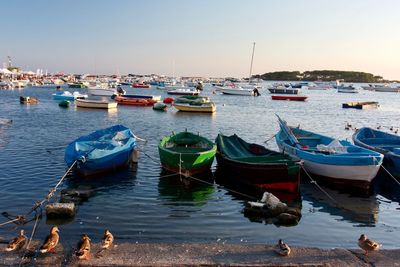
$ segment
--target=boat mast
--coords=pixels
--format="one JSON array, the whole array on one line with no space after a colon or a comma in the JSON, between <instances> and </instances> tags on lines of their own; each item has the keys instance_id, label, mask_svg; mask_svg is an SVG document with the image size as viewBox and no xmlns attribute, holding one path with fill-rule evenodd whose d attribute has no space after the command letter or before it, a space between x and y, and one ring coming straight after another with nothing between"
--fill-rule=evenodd
<instances>
[{"instance_id":1,"label":"boat mast","mask_svg":"<svg viewBox=\"0 0 400 267\"><path fill-rule=\"evenodd\" d=\"M250 69L249 78L249 82L250 84L252 74L252 70L253 62L254 55L255 45L257 43L253 42L253 47L251 61Z\"/></svg>"}]
</instances>

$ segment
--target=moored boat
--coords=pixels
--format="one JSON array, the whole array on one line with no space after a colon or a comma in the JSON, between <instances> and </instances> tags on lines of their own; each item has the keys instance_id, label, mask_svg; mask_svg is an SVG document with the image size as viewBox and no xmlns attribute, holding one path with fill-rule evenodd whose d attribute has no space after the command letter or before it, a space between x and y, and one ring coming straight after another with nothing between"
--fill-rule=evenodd
<instances>
[{"instance_id":1,"label":"moored boat","mask_svg":"<svg viewBox=\"0 0 400 267\"><path fill-rule=\"evenodd\" d=\"M307 101L305 100L309 97L305 96L289 95L272 95L271 98L273 100L281 100L298 101Z\"/></svg>"},{"instance_id":2,"label":"moored boat","mask_svg":"<svg viewBox=\"0 0 400 267\"><path fill-rule=\"evenodd\" d=\"M150 88L151 86L152 85L141 83L136 83L132 84L132 87L135 88Z\"/></svg>"},{"instance_id":3,"label":"moored boat","mask_svg":"<svg viewBox=\"0 0 400 267\"><path fill-rule=\"evenodd\" d=\"M350 102L344 103L342 104L342 108L348 108L361 109L365 110L366 109L373 109L379 107L379 103L374 101L370 101L368 102Z\"/></svg>"},{"instance_id":4,"label":"moored boat","mask_svg":"<svg viewBox=\"0 0 400 267\"><path fill-rule=\"evenodd\" d=\"M85 99L76 99L76 105L77 107L88 108L107 109L110 109L117 108L118 103L114 101L103 100Z\"/></svg>"},{"instance_id":5,"label":"moored boat","mask_svg":"<svg viewBox=\"0 0 400 267\"><path fill-rule=\"evenodd\" d=\"M161 164L167 170L189 176L209 170L213 161L217 149L215 144L206 138L200 135L185 131L186 132L174 133L169 136L164 136L161 140L158 146Z\"/></svg>"},{"instance_id":6,"label":"moored boat","mask_svg":"<svg viewBox=\"0 0 400 267\"><path fill-rule=\"evenodd\" d=\"M154 104L153 107L154 110L165 111L167 109L167 105L164 103L158 102Z\"/></svg>"},{"instance_id":7,"label":"moored boat","mask_svg":"<svg viewBox=\"0 0 400 267\"><path fill-rule=\"evenodd\" d=\"M220 134L216 137L217 152L216 156L219 167L232 174L234 178L238 179L244 184L256 187L264 191L268 190L298 193L299 189L300 175L300 167L299 162L293 160L288 156L281 153L270 150L260 145L248 143L236 135L228 136Z\"/></svg>"},{"instance_id":8,"label":"moored boat","mask_svg":"<svg viewBox=\"0 0 400 267\"><path fill-rule=\"evenodd\" d=\"M118 104L123 105L142 106L152 106L153 104L159 102L150 98L137 98L121 96L116 96L114 99Z\"/></svg>"},{"instance_id":9,"label":"moored boat","mask_svg":"<svg viewBox=\"0 0 400 267\"><path fill-rule=\"evenodd\" d=\"M20 98L19 99L21 104L37 104L39 102L38 98L31 96L20 96Z\"/></svg>"},{"instance_id":10,"label":"moored boat","mask_svg":"<svg viewBox=\"0 0 400 267\"><path fill-rule=\"evenodd\" d=\"M63 100L61 101L60 101L58 105L61 107L62 107L66 108L70 106L70 101L68 100Z\"/></svg>"},{"instance_id":11,"label":"moored boat","mask_svg":"<svg viewBox=\"0 0 400 267\"><path fill-rule=\"evenodd\" d=\"M114 171L121 167L128 165L131 159L133 151L136 146L136 138L130 129L122 125L117 125L96 131L88 135L83 136L75 140L68 145L65 151L64 159L69 168L75 163L75 171L82 176L90 176L105 172Z\"/></svg>"},{"instance_id":12,"label":"moored boat","mask_svg":"<svg viewBox=\"0 0 400 267\"><path fill-rule=\"evenodd\" d=\"M377 130L367 127L363 127L358 130L353 134L352 138L354 143L359 146L378 152L384 155L383 166L394 176L398 178L400 177L400 136L392 134Z\"/></svg>"},{"instance_id":13,"label":"moored boat","mask_svg":"<svg viewBox=\"0 0 400 267\"><path fill-rule=\"evenodd\" d=\"M275 94L298 94L301 92L301 88L296 88L291 86L279 85L275 85L273 86L268 88L269 92Z\"/></svg>"},{"instance_id":14,"label":"moored boat","mask_svg":"<svg viewBox=\"0 0 400 267\"><path fill-rule=\"evenodd\" d=\"M118 93L116 89L112 88L100 88L92 87L87 89L89 94L93 96L110 96L110 97L114 95L118 95Z\"/></svg>"},{"instance_id":15,"label":"moored boat","mask_svg":"<svg viewBox=\"0 0 400 267\"><path fill-rule=\"evenodd\" d=\"M123 97L130 98L137 98L150 99L154 100L159 101L161 100L161 96L159 94L158 96L154 95L149 95L133 94L134 95L130 94L123 94Z\"/></svg>"},{"instance_id":16,"label":"moored boat","mask_svg":"<svg viewBox=\"0 0 400 267\"><path fill-rule=\"evenodd\" d=\"M242 95L253 96L257 95L254 93L259 91L253 88L252 89L248 88L247 89L240 87L217 87L222 94L231 95Z\"/></svg>"},{"instance_id":17,"label":"moored boat","mask_svg":"<svg viewBox=\"0 0 400 267\"><path fill-rule=\"evenodd\" d=\"M167 91L167 94L172 95L199 95L199 91L198 90L186 89L177 89L175 90L171 90Z\"/></svg>"},{"instance_id":18,"label":"moored boat","mask_svg":"<svg viewBox=\"0 0 400 267\"><path fill-rule=\"evenodd\" d=\"M347 86L343 85L339 85L338 87L337 85L337 92L340 93L358 93L358 89L352 85Z\"/></svg>"},{"instance_id":19,"label":"moored boat","mask_svg":"<svg viewBox=\"0 0 400 267\"><path fill-rule=\"evenodd\" d=\"M68 91L59 91L57 92L52 94L54 100L68 100L73 101L76 99L84 99L88 97L88 95L84 94L82 94L76 91L72 93Z\"/></svg>"},{"instance_id":20,"label":"moored boat","mask_svg":"<svg viewBox=\"0 0 400 267\"><path fill-rule=\"evenodd\" d=\"M275 136L277 145L282 152L289 155L294 159L302 160L304 163L304 167L307 171L321 180L335 185L339 185L347 189L360 189L364 191L368 191L371 182L376 175L382 163L383 157L380 153L356 146L345 140L340 141L335 139L298 128L290 127L282 120L278 117L280 126L280 130Z\"/></svg>"},{"instance_id":21,"label":"moored boat","mask_svg":"<svg viewBox=\"0 0 400 267\"><path fill-rule=\"evenodd\" d=\"M191 112L197 112L210 113L214 113L216 110L216 105L212 102L196 102L194 101L185 103L181 103L174 101L173 106L180 111Z\"/></svg>"}]
</instances>

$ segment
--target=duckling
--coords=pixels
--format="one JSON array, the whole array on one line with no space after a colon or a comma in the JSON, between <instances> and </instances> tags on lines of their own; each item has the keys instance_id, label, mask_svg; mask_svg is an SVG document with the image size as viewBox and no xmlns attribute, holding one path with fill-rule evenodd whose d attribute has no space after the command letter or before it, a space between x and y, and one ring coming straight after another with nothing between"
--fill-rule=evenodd
<instances>
[{"instance_id":1,"label":"duckling","mask_svg":"<svg viewBox=\"0 0 400 267\"><path fill-rule=\"evenodd\" d=\"M397 128L394 132L396 135L398 133L399 129Z\"/></svg>"},{"instance_id":2,"label":"duckling","mask_svg":"<svg viewBox=\"0 0 400 267\"><path fill-rule=\"evenodd\" d=\"M392 126L389 128L391 132L392 130L393 132L394 127Z\"/></svg>"},{"instance_id":3,"label":"duckling","mask_svg":"<svg viewBox=\"0 0 400 267\"><path fill-rule=\"evenodd\" d=\"M282 256L288 256L291 252L291 250L289 246L280 239L277 244L275 249L278 254Z\"/></svg>"},{"instance_id":4,"label":"duckling","mask_svg":"<svg viewBox=\"0 0 400 267\"><path fill-rule=\"evenodd\" d=\"M102 241L102 249L107 249L111 247L113 243L114 239L114 238L111 232L107 229L106 231L105 229L104 235Z\"/></svg>"},{"instance_id":5,"label":"duckling","mask_svg":"<svg viewBox=\"0 0 400 267\"><path fill-rule=\"evenodd\" d=\"M381 129L381 125L378 125L377 128L379 131Z\"/></svg>"},{"instance_id":6,"label":"duckling","mask_svg":"<svg viewBox=\"0 0 400 267\"><path fill-rule=\"evenodd\" d=\"M50 231L50 233L46 238L43 244L40 248L40 251L41 253L54 252L55 249L59 241L59 230L57 226L53 226Z\"/></svg>"},{"instance_id":7,"label":"duckling","mask_svg":"<svg viewBox=\"0 0 400 267\"><path fill-rule=\"evenodd\" d=\"M92 240L85 234L83 234L78 244L76 254L77 258L81 260L88 260L91 248L90 241Z\"/></svg>"},{"instance_id":8,"label":"duckling","mask_svg":"<svg viewBox=\"0 0 400 267\"><path fill-rule=\"evenodd\" d=\"M382 245L373 240L368 239L366 235L364 234L362 234L358 240L358 246L365 251L365 255L368 255L368 251L372 251L379 250L379 249L381 246Z\"/></svg>"},{"instance_id":9,"label":"duckling","mask_svg":"<svg viewBox=\"0 0 400 267\"><path fill-rule=\"evenodd\" d=\"M15 237L7 246L5 250L8 251L12 251L20 248L23 247L27 239L27 238L24 234L24 230L22 229L21 228L19 236Z\"/></svg>"}]
</instances>

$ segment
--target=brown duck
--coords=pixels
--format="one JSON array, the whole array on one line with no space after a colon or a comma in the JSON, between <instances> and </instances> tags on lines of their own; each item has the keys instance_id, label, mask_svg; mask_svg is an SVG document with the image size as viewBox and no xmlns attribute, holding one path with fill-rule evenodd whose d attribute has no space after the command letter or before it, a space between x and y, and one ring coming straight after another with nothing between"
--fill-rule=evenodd
<instances>
[{"instance_id":1,"label":"brown duck","mask_svg":"<svg viewBox=\"0 0 400 267\"><path fill-rule=\"evenodd\" d=\"M291 250L289 246L280 239L278 242L278 243L275 248L275 250L279 255L284 256L288 256L291 252Z\"/></svg>"},{"instance_id":2,"label":"brown duck","mask_svg":"<svg viewBox=\"0 0 400 267\"><path fill-rule=\"evenodd\" d=\"M81 260L88 260L91 248L90 239L85 233L84 235L82 235L81 239L78 244L76 254L77 258Z\"/></svg>"},{"instance_id":3,"label":"brown duck","mask_svg":"<svg viewBox=\"0 0 400 267\"><path fill-rule=\"evenodd\" d=\"M5 250L7 251L11 251L22 248L26 242L27 238L24 234L24 230L22 228L20 231L20 234L12 240L10 241Z\"/></svg>"},{"instance_id":4,"label":"brown duck","mask_svg":"<svg viewBox=\"0 0 400 267\"><path fill-rule=\"evenodd\" d=\"M374 251L379 250L379 249L381 246L382 245L373 240L366 238L368 237L364 234L362 234L358 240L358 243L359 247L365 251L365 255L368 255L369 250L370 251Z\"/></svg>"},{"instance_id":5,"label":"brown duck","mask_svg":"<svg viewBox=\"0 0 400 267\"><path fill-rule=\"evenodd\" d=\"M58 244L59 240L59 230L57 226L53 226L50 231L50 233L46 238L43 244L40 248L40 251L41 253L54 252L55 249Z\"/></svg>"},{"instance_id":6,"label":"brown duck","mask_svg":"<svg viewBox=\"0 0 400 267\"><path fill-rule=\"evenodd\" d=\"M105 230L104 235L102 241L102 246L101 244L102 249L107 249L111 247L113 243L114 239L113 235L112 234L109 230Z\"/></svg>"}]
</instances>

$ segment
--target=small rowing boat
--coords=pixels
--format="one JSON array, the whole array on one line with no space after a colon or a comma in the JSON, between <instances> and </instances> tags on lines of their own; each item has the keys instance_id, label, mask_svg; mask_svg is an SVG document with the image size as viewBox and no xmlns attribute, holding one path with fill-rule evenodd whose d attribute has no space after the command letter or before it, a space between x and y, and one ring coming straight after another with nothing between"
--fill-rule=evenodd
<instances>
[{"instance_id":1,"label":"small rowing boat","mask_svg":"<svg viewBox=\"0 0 400 267\"><path fill-rule=\"evenodd\" d=\"M309 97L305 96L289 95L272 95L271 98L273 100L280 100L297 101L307 101L305 100Z\"/></svg>"},{"instance_id":2,"label":"small rowing boat","mask_svg":"<svg viewBox=\"0 0 400 267\"><path fill-rule=\"evenodd\" d=\"M364 110L369 109L373 109L379 107L379 103L377 102L369 101L371 102L350 102L344 103L342 104L342 108L347 108L362 109Z\"/></svg>"}]
</instances>

